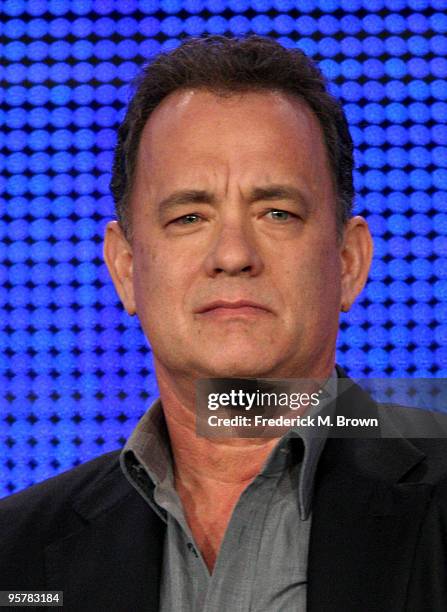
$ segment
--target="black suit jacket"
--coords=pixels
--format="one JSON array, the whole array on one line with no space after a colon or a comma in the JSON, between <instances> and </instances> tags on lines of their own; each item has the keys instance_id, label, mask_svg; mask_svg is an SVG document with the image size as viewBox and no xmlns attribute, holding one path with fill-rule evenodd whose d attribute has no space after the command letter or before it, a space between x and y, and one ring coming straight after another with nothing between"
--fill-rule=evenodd
<instances>
[{"instance_id":1,"label":"black suit jacket","mask_svg":"<svg viewBox=\"0 0 447 612\"><path fill-rule=\"evenodd\" d=\"M445 440L355 439L330 437L322 454L315 479L308 567L308 612L447 612L447 445ZM65 612L157 612L165 525L123 476L118 463L118 452L112 452L0 502L0 590L34 589L63 590ZM337 402L337 408L346 415L377 416L377 406L358 386L352 386Z\"/></svg>"}]
</instances>

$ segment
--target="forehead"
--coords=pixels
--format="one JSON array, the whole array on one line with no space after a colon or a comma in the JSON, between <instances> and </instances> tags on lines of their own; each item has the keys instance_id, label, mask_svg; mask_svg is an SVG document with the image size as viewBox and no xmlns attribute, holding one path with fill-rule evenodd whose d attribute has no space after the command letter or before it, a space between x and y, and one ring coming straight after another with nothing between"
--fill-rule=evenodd
<instances>
[{"instance_id":1,"label":"forehead","mask_svg":"<svg viewBox=\"0 0 447 612\"><path fill-rule=\"evenodd\" d=\"M277 132L279 137L284 136L292 131L297 130L301 132L304 140L304 131L322 136L321 127L313 112L304 101L294 96L275 91L266 91L220 94L202 89L177 90L165 98L154 110L147 121L142 134L141 142L148 143L163 135L166 139L172 135L177 135L181 132L191 136L198 131L204 132L211 125L220 128L239 127L249 121L251 130L255 124L259 131Z\"/></svg>"},{"instance_id":2,"label":"forehead","mask_svg":"<svg viewBox=\"0 0 447 612\"><path fill-rule=\"evenodd\" d=\"M160 181L171 182L187 181L190 174L197 180L199 174L204 176L223 168L233 176L256 175L253 180L277 180L295 175L303 175L311 188L317 190L321 185L322 177L332 183L322 129L317 118L305 102L293 96L274 91L262 91L238 93L223 96L207 90L192 89L176 91L163 100L150 116L144 128L139 146L136 176L149 175L152 186Z\"/></svg>"},{"instance_id":3,"label":"forehead","mask_svg":"<svg viewBox=\"0 0 447 612\"><path fill-rule=\"evenodd\" d=\"M166 120L179 122L186 118L204 119L208 115L214 115L217 111L219 115L244 113L244 115L256 115L260 110L264 116L266 112L279 118L281 114L284 119L291 120L291 114L305 114L313 117L317 125L318 122L311 109L303 99L281 91L273 90L253 90L237 92L225 91L220 92L209 90L205 88L190 88L176 90L161 101L151 114L145 127L149 129L155 122L159 123Z\"/></svg>"}]
</instances>

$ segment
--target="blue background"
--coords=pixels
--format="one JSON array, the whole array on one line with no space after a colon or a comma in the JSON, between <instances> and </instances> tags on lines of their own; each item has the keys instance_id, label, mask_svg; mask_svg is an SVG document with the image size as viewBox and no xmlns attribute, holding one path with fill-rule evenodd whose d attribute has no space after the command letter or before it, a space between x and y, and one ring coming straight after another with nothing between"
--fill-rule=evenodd
<instances>
[{"instance_id":1,"label":"blue background","mask_svg":"<svg viewBox=\"0 0 447 612\"><path fill-rule=\"evenodd\" d=\"M276 37L286 46L298 46L317 61L344 104L356 147L356 212L367 216L375 242L375 256L368 284L357 304L342 319L337 359L353 377L447 377L447 80L447 0L183 0L28 0L5 0L1 5L0 122L0 496L16 491L121 445L157 393L150 352L137 321L124 313L102 260L102 237L105 223L113 217L113 203L108 189L116 127L123 117L131 80L145 60L162 50L172 48L185 36L209 33L261 34Z\"/></svg>"}]
</instances>

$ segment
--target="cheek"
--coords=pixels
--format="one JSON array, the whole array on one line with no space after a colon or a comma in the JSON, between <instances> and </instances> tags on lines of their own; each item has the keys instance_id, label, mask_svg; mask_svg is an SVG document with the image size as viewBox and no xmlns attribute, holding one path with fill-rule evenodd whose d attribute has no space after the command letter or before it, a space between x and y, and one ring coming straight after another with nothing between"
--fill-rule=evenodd
<instances>
[{"instance_id":1,"label":"cheek","mask_svg":"<svg viewBox=\"0 0 447 612\"><path fill-rule=\"evenodd\" d=\"M173 311L185 292L187 285L187 274L188 270L187 258L176 256L171 249L163 249L155 244L151 247L145 245L138 250L137 256L134 260L134 284L136 299L141 311L149 315L156 310L166 315Z\"/></svg>"},{"instance_id":2,"label":"cheek","mask_svg":"<svg viewBox=\"0 0 447 612\"><path fill-rule=\"evenodd\" d=\"M134 252L134 285L137 303L140 303L143 307L156 296L160 293L161 283L160 275L162 270L159 252L154 248L150 248L145 245L139 245Z\"/></svg>"},{"instance_id":3,"label":"cheek","mask_svg":"<svg viewBox=\"0 0 447 612\"><path fill-rule=\"evenodd\" d=\"M306 249L299 257L295 257L293 263L284 275L286 282L286 287L290 293L294 294L292 302L296 311L308 307L311 316L315 316L317 311L323 311L333 309L335 304L339 302L341 287L341 265L337 252L332 249L316 248L314 243L312 248Z\"/></svg>"}]
</instances>

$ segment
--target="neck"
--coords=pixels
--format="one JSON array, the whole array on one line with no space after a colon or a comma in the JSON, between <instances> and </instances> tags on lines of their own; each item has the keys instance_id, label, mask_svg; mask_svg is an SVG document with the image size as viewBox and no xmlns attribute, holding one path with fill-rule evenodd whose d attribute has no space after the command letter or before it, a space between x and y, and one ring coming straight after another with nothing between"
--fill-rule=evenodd
<instances>
[{"instance_id":1,"label":"neck","mask_svg":"<svg viewBox=\"0 0 447 612\"><path fill-rule=\"evenodd\" d=\"M246 485L253 479L260 470L264 461L278 439L243 439L239 438L213 439L198 436L196 430L194 404L180 401L174 389L163 376L158 374L158 383L162 405L170 439L174 460L176 478L196 489L212 490L213 485L231 488Z\"/></svg>"},{"instance_id":2,"label":"neck","mask_svg":"<svg viewBox=\"0 0 447 612\"><path fill-rule=\"evenodd\" d=\"M174 471L176 483L181 483L199 494L211 494L215 488L231 491L244 488L256 477L279 438L238 438L210 439L196 435L196 429L194 380L185 381L173 376L158 362L156 368L160 397L169 434L174 461ZM330 372L323 377L329 378Z\"/></svg>"}]
</instances>

